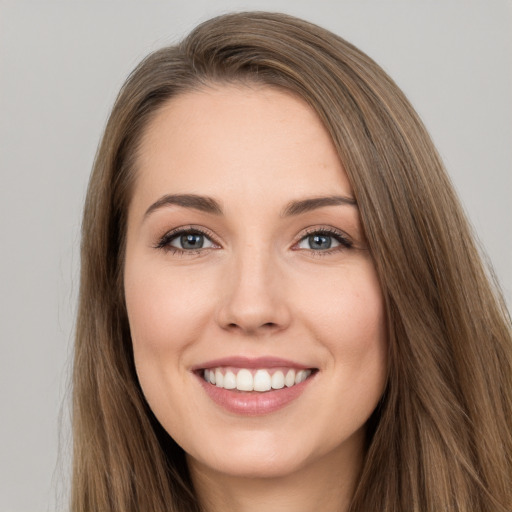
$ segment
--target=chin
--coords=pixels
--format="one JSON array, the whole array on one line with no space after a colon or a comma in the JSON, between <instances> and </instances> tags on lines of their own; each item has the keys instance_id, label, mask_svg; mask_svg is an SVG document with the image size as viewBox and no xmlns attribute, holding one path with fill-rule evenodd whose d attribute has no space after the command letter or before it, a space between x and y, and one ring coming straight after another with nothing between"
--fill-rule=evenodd
<instances>
[{"instance_id":1,"label":"chin","mask_svg":"<svg viewBox=\"0 0 512 512\"><path fill-rule=\"evenodd\" d=\"M281 479L302 472L314 471L320 467L327 468L336 468L343 461L360 459L364 448L364 429L360 429L346 438L331 439L329 443L321 436L315 440L311 435L294 439L293 435L276 436L268 432L263 433L255 431L237 436L232 434L229 440L211 440L208 447L198 446L188 452L187 458L189 466L193 471L200 468L230 477L253 479Z\"/></svg>"},{"instance_id":2,"label":"chin","mask_svg":"<svg viewBox=\"0 0 512 512\"><path fill-rule=\"evenodd\" d=\"M186 456L190 467L199 466L208 467L209 469L227 476L248 479L260 479L283 478L298 471L306 464L298 460L296 456L283 456L283 454L278 454L260 453L250 457L237 455L228 457L218 457L212 460L206 459L197 460L190 456Z\"/></svg>"}]
</instances>

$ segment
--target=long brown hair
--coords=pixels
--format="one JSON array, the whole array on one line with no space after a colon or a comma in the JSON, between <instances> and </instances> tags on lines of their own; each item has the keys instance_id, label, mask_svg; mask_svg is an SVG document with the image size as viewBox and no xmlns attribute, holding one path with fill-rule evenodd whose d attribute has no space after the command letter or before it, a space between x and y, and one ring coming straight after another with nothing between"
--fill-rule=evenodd
<instances>
[{"instance_id":1,"label":"long brown hair","mask_svg":"<svg viewBox=\"0 0 512 512\"><path fill-rule=\"evenodd\" d=\"M494 283L483 266L464 215L438 155L422 123L398 87L370 58L341 38L314 25L282 14L242 13L218 17L197 27L182 43L152 53L131 74L117 98L96 157L84 209L80 295L74 366L73 411L74 449L72 511L199 511L182 451L156 421L146 403L136 377L122 286L126 218L136 169L136 155L143 130L164 102L181 93L210 83L255 82L284 88L304 98L317 113L329 131L352 185L385 300L389 346L389 378L384 397L368 423L368 448L350 511L456 512L510 511L512 507L512 350L510 318Z\"/></svg>"}]
</instances>

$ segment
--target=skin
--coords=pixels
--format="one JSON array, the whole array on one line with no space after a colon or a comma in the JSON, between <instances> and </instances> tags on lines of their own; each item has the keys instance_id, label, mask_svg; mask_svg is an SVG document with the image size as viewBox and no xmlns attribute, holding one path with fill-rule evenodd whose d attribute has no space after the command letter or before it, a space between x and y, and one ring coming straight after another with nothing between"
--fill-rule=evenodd
<instances>
[{"instance_id":1,"label":"skin","mask_svg":"<svg viewBox=\"0 0 512 512\"><path fill-rule=\"evenodd\" d=\"M138 158L138 174L129 210L125 270L125 292L137 372L145 397L164 428L185 450L195 488L206 510L346 511L362 464L365 424L378 402L386 385L387 363L383 302L378 281L360 223L357 206L349 204L327 205L297 215L281 216L290 201L337 195L353 198L352 189L327 132L314 112L300 99L284 91L264 86L216 86L179 95L160 109L145 131ZM287 358L318 370L297 400L270 414L247 416L226 411L210 399L192 369L201 362L231 356ZM195 194L216 199L223 211L222 215L176 205L166 205L147 210L166 194ZM187 252L179 247L179 238L161 240L168 232L191 225L208 233L203 249ZM350 241L350 249L330 237L331 249L312 249L308 234L328 229Z\"/></svg>"}]
</instances>

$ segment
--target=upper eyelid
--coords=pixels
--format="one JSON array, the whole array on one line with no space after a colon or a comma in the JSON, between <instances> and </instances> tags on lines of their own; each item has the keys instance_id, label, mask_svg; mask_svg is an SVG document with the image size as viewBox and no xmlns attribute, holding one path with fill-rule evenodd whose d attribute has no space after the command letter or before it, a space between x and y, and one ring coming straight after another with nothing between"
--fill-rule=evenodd
<instances>
[{"instance_id":1,"label":"upper eyelid","mask_svg":"<svg viewBox=\"0 0 512 512\"><path fill-rule=\"evenodd\" d=\"M204 235L211 238L217 238L213 232L207 228L194 225L185 225L187 226L182 226L170 230L165 232L161 238L177 236L184 233L191 233L196 232Z\"/></svg>"},{"instance_id":2,"label":"upper eyelid","mask_svg":"<svg viewBox=\"0 0 512 512\"><path fill-rule=\"evenodd\" d=\"M210 230L206 228L193 225L186 226L182 226L170 230L165 232L162 236L158 237L156 244L154 245L156 248L160 248L164 247L169 244L170 241L184 233L191 233L196 232L208 238L212 243L216 245L221 246L217 238Z\"/></svg>"},{"instance_id":3,"label":"upper eyelid","mask_svg":"<svg viewBox=\"0 0 512 512\"><path fill-rule=\"evenodd\" d=\"M336 235L345 240L349 241L353 243L352 237L344 231L340 229L329 226L316 226L307 228L300 233L296 238L294 245L306 237L318 233L324 233L330 235Z\"/></svg>"},{"instance_id":4,"label":"upper eyelid","mask_svg":"<svg viewBox=\"0 0 512 512\"><path fill-rule=\"evenodd\" d=\"M202 226L194 225L185 225L169 230L159 237L156 246L159 247L165 241L166 243L183 233L192 232L197 232L209 238L211 242L221 247L224 244L219 241L219 237L209 229ZM342 239L353 244L353 238L343 230L326 225L319 225L317 226L310 226L301 230L294 239L291 246L294 246L308 236L317 233L323 233L334 236L338 236Z\"/></svg>"},{"instance_id":5,"label":"upper eyelid","mask_svg":"<svg viewBox=\"0 0 512 512\"><path fill-rule=\"evenodd\" d=\"M328 226L316 226L312 227L309 227L302 231L300 235L298 235L299 239L312 234L317 233L329 233L334 234L345 235L345 232L342 230Z\"/></svg>"}]
</instances>

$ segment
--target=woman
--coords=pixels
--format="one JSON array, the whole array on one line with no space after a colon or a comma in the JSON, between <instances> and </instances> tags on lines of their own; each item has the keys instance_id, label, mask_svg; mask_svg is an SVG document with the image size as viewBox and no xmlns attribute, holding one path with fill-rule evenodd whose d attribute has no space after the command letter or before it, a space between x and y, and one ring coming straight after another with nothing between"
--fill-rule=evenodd
<instances>
[{"instance_id":1,"label":"woman","mask_svg":"<svg viewBox=\"0 0 512 512\"><path fill-rule=\"evenodd\" d=\"M479 258L466 221L439 158L421 122L395 84L373 61L342 39L314 25L280 14L246 13L214 18L195 29L181 44L155 52L141 63L123 87L112 112L96 160L85 205L82 245L82 272L75 358L73 510L257 510L504 511L512 509L512 364L510 319Z\"/></svg>"}]
</instances>

